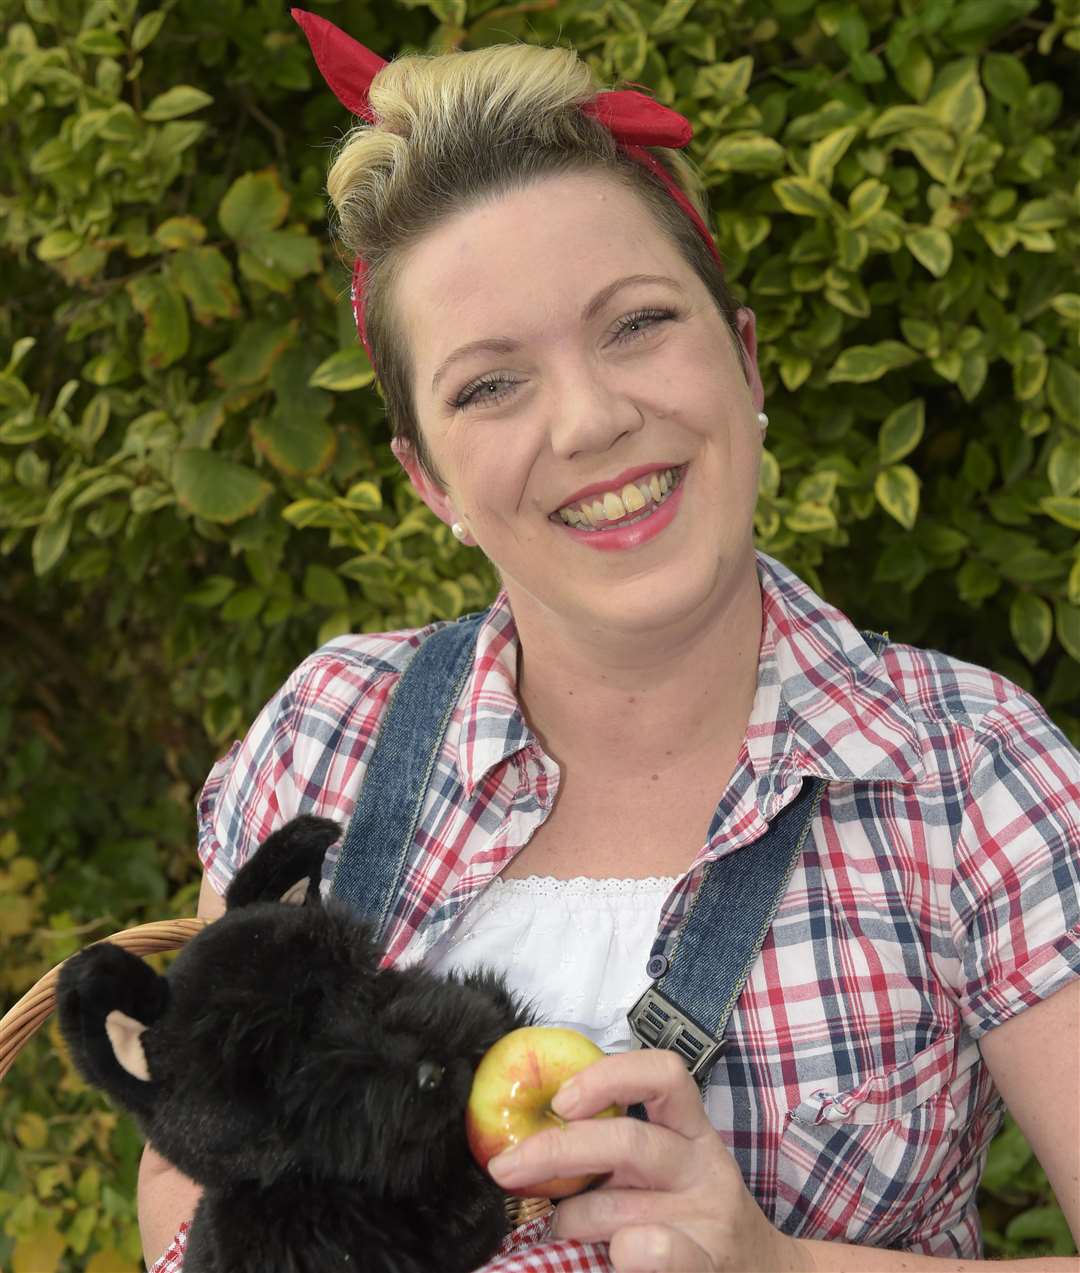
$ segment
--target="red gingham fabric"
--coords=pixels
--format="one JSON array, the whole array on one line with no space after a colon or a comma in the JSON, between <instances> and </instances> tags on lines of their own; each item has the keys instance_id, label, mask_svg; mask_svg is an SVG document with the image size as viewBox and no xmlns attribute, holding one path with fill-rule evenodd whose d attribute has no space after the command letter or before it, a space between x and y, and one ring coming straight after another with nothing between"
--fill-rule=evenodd
<instances>
[{"instance_id":1,"label":"red gingham fabric","mask_svg":"<svg viewBox=\"0 0 1080 1273\"><path fill-rule=\"evenodd\" d=\"M709 860L752 847L807 775L825 777L829 785L767 941L730 1020L725 1048L705 1096L709 1116L767 1217L789 1235L978 1259L982 1240L973 1196L1002 1107L978 1051L979 1036L1080 975L1080 757L1030 696L998 675L933 651L893 643L876 658L849 620L774 559L758 554L763 606L758 685L742 755L717 804L707 841L664 905L651 954L665 953ZM418 829L418 855L392 917L387 962L417 962L459 924L469 905L527 840L553 806L560 773L529 728L515 700L517 634L504 593L479 631L476 662L444 741ZM220 891L263 838L299 812L348 820L384 706L407 654L429 630L339 637L304 661L212 772L199 799L200 857ZM607 1269L603 1248L541 1241L490 1263L492 1273Z\"/></svg>"},{"instance_id":2,"label":"red gingham fabric","mask_svg":"<svg viewBox=\"0 0 1080 1273\"><path fill-rule=\"evenodd\" d=\"M495 1259L485 1266L485 1273L597 1273L611 1270L604 1245L548 1240L549 1220L542 1218L521 1226L508 1235ZM189 1223L184 1223L168 1248L149 1269L148 1273L182 1273Z\"/></svg>"},{"instance_id":3,"label":"red gingham fabric","mask_svg":"<svg viewBox=\"0 0 1080 1273\"><path fill-rule=\"evenodd\" d=\"M190 1223L184 1222L169 1246L148 1269L148 1273L181 1273L183 1265Z\"/></svg>"}]
</instances>

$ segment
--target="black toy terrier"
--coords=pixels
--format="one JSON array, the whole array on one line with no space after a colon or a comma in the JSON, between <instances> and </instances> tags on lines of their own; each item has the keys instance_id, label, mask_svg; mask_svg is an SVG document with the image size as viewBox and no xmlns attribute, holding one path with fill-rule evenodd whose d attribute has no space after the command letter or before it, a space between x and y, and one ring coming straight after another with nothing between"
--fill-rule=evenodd
<instances>
[{"instance_id":1,"label":"black toy terrier","mask_svg":"<svg viewBox=\"0 0 1080 1273\"><path fill-rule=\"evenodd\" d=\"M131 953L107 942L88 947L63 965L58 984L59 1023L79 1071L132 1114L156 1151L204 1188L189 1234L185 1273L323 1273L350 1269L382 1273L466 1273L491 1258L508 1230L501 1189L476 1166L466 1145L465 1110L477 1062L498 1037L533 1020L494 973L438 977L419 968L379 971L380 950L368 925L318 893L324 855L342 829L326 819L302 815L271 835L237 873L226 895L227 912L189 941L163 977Z\"/></svg>"}]
</instances>

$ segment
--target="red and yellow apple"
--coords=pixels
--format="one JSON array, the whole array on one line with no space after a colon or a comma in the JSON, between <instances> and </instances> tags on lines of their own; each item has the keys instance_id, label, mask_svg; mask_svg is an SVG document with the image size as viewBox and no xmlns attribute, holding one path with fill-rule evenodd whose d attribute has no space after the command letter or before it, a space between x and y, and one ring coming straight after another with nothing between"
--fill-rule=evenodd
<instances>
[{"instance_id":1,"label":"red and yellow apple","mask_svg":"<svg viewBox=\"0 0 1080 1273\"><path fill-rule=\"evenodd\" d=\"M551 1108L551 1101L565 1080L605 1055L587 1036L567 1028L533 1026L516 1029L501 1038L483 1055L475 1074L466 1112L466 1130L470 1150L482 1169L494 1156L542 1130L566 1124ZM566 1197L581 1191L596 1178L592 1175L557 1178L530 1184L528 1188L506 1190L518 1196ZM610 1117L624 1114L624 1110L613 1104L595 1117Z\"/></svg>"}]
</instances>

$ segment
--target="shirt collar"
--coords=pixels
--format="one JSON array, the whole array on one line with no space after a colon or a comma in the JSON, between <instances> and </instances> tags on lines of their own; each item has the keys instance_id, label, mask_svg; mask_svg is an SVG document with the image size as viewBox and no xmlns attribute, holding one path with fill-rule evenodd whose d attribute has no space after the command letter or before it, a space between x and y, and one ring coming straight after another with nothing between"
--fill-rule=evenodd
<instances>
[{"instance_id":1,"label":"shirt collar","mask_svg":"<svg viewBox=\"0 0 1080 1273\"><path fill-rule=\"evenodd\" d=\"M758 570L762 594L763 616L757 690L748 728L747 746L757 777L798 773L834 780L918 781L923 772L920 731L888 674L883 657L875 654L851 620L825 601L780 562L758 552Z\"/></svg>"},{"instance_id":2,"label":"shirt collar","mask_svg":"<svg viewBox=\"0 0 1080 1273\"><path fill-rule=\"evenodd\" d=\"M757 778L778 786L795 773L840 780L918 781L923 771L919 730L887 673L882 658L874 654L856 627L779 561L757 553L763 612L757 688L747 732L747 749ZM457 756L466 796L470 797L490 770L528 745L539 746L522 713L517 698L517 661L519 641L507 594L502 589L478 629L475 661L465 687Z\"/></svg>"},{"instance_id":3,"label":"shirt collar","mask_svg":"<svg viewBox=\"0 0 1080 1273\"><path fill-rule=\"evenodd\" d=\"M473 667L465 686L463 714L458 742L457 761L466 796L471 798L476 788L490 770L510 756L536 741L523 716L517 698L517 671L519 640L506 592L501 590L479 627Z\"/></svg>"}]
</instances>

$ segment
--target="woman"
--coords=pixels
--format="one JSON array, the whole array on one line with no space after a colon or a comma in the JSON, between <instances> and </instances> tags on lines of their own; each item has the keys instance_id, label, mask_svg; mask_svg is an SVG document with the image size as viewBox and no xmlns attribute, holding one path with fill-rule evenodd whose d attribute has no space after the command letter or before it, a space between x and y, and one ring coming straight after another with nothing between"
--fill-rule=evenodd
<instances>
[{"instance_id":1,"label":"woman","mask_svg":"<svg viewBox=\"0 0 1080 1273\"><path fill-rule=\"evenodd\" d=\"M982 1263L974 1190L1005 1098L1047 1171L1075 1233L1079 1233L1080 759L1032 700L1002 678L935 653L892 643L879 655L847 619L753 545L753 512L765 417L752 311L731 304L689 167L672 148L686 143L669 114L595 93L587 68L569 51L516 47L380 63L312 15L299 15L332 88L363 119L330 171L329 188L357 267L357 325L379 371L399 459L427 506L496 565L504 588L478 631L474 664L445 737L416 837L416 855L388 935L390 959L447 968L496 963L551 1021L586 1030L611 1053L559 1094L569 1130L537 1136L491 1168L509 1186L587 1170L611 1173L604 1186L560 1204L549 1244L495 1261L499 1269L966 1269ZM211 776L200 800L201 915L221 913L220 894L237 866L275 826L302 810L348 819L389 693L427 630L340 638L305 661ZM752 854L807 779L824 780L824 796L703 1098L671 1052L634 1049L624 1012L665 963L707 865L732 853ZM147 1151L140 1193L145 1247L155 1257L193 1206L192 1188ZM587 1118L612 1102L645 1104L650 1122ZM1076 1261L1046 1260L1018 1268L1080 1268Z\"/></svg>"}]
</instances>

